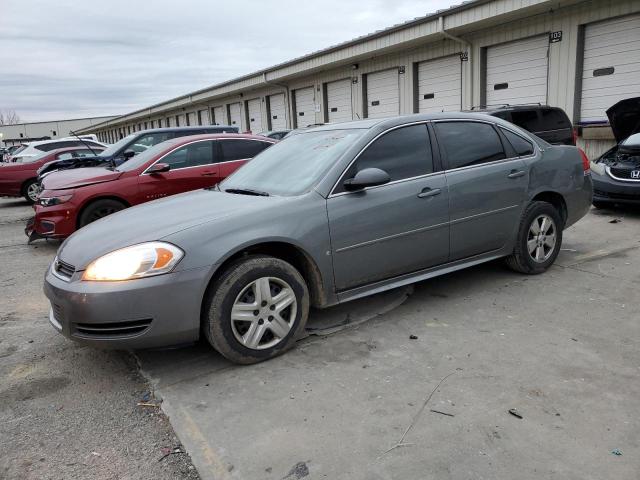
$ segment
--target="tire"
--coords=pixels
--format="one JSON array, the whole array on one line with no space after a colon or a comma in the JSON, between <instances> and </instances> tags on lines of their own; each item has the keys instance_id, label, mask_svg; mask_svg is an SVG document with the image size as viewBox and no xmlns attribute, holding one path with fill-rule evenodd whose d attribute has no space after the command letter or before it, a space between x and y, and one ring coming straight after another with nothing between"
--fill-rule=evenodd
<instances>
[{"instance_id":1,"label":"tire","mask_svg":"<svg viewBox=\"0 0 640 480\"><path fill-rule=\"evenodd\" d=\"M539 274L545 272L554 262L561 248L564 223L557 209L551 203L540 201L534 201L526 208L522 216L513 253L506 260L507 265L517 272L528 274ZM548 232L554 231L554 237L553 246L548 245L552 242L550 236L535 236L534 222L537 222L539 232L546 227ZM541 220L545 218L553 222L550 227L543 223L541 229ZM531 246L535 247L533 253L529 253Z\"/></svg>"},{"instance_id":2,"label":"tire","mask_svg":"<svg viewBox=\"0 0 640 480\"><path fill-rule=\"evenodd\" d=\"M275 357L292 348L304 329L307 321L309 309L309 294L307 286L302 276L292 265L275 257L256 255L242 258L228 267L209 289L204 304L202 325L205 336L214 349L233 362L241 364L253 364ZM278 295L282 296L280 304L285 306L287 299L296 298L291 304L277 311ZM264 293L268 284L268 295L261 294L255 289L260 288ZM232 316L232 310L238 312L236 316ZM277 314L277 318L270 314ZM257 303L262 298L262 303Z\"/></svg>"},{"instance_id":3,"label":"tire","mask_svg":"<svg viewBox=\"0 0 640 480\"><path fill-rule=\"evenodd\" d=\"M40 183L35 178L29 180L25 182L22 189L23 195L28 204L32 205L36 202L37 196L40 192L41 188Z\"/></svg>"},{"instance_id":4,"label":"tire","mask_svg":"<svg viewBox=\"0 0 640 480\"><path fill-rule=\"evenodd\" d=\"M126 205L119 201L111 199L100 199L102 200L97 200L87 206L83 211L80 216L78 224L79 228L82 228L92 222L126 208Z\"/></svg>"}]
</instances>

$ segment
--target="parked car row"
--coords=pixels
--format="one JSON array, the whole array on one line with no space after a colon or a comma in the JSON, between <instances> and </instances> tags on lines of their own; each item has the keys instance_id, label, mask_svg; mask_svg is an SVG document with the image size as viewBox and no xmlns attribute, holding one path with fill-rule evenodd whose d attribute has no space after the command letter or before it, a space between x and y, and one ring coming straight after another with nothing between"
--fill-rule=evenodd
<instances>
[{"instance_id":1,"label":"parked car row","mask_svg":"<svg viewBox=\"0 0 640 480\"><path fill-rule=\"evenodd\" d=\"M203 335L218 352L237 363L255 363L289 350L304 329L310 307L326 307L502 257L516 271L529 274L543 273L554 261L561 247L563 230L577 221L591 208L592 184L588 158L575 146L553 145L503 119L478 113L442 113L324 125L297 131L278 143L263 136L203 135L165 141L118 165L56 172L45 177L31 230L43 235L65 236L86 223L63 243L45 278L45 292L51 303L50 322L57 331L76 341L92 345L119 348L159 347L195 341ZM258 154L253 160L229 175L246 158ZM195 187L199 190L157 199Z\"/></svg>"}]
</instances>

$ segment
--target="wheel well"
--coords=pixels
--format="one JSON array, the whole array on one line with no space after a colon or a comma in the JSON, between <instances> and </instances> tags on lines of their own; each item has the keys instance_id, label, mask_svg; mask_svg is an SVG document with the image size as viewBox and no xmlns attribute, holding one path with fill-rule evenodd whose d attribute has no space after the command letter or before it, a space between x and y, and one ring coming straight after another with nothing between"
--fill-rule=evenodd
<instances>
[{"instance_id":1,"label":"wheel well","mask_svg":"<svg viewBox=\"0 0 640 480\"><path fill-rule=\"evenodd\" d=\"M566 223L568 213L566 203L562 195L556 192L541 192L536 195L531 201L543 201L552 204L558 211L564 223Z\"/></svg>"},{"instance_id":2,"label":"wheel well","mask_svg":"<svg viewBox=\"0 0 640 480\"><path fill-rule=\"evenodd\" d=\"M209 284L211 286L215 283L216 279L225 271L230 264L245 256L258 254L272 256L288 262L300 272L308 286L310 297L311 305L317 307L324 305L327 303L323 288L322 277L318 268L314 261L306 252L291 244L284 242L268 242L254 245L245 248L237 252L222 263L214 275Z\"/></svg>"},{"instance_id":3,"label":"wheel well","mask_svg":"<svg viewBox=\"0 0 640 480\"><path fill-rule=\"evenodd\" d=\"M127 202L121 198L116 196L100 196L102 197L93 198L82 207L78 213L76 217L76 228L80 228L79 223L83 213L85 212L87 208L94 204L95 202L103 200L113 200L123 204L128 209L131 205Z\"/></svg>"}]
</instances>

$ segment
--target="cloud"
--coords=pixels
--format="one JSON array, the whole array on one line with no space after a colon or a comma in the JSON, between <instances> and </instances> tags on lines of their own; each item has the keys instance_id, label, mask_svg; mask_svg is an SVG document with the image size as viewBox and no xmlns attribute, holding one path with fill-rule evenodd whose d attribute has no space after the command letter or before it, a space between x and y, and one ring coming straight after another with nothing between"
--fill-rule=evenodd
<instances>
[{"instance_id":1,"label":"cloud","mask_svg":"<svg viewBox=\"0 0 640 480\"><path fill-rule=\"evenodd\" d=\"M381 0L326 0L318 2L248 0L235 2L150 0L143 2L112 0L108 2L60 0L53 2L42 0L2 0L0 18L0 109L16 110L24 120L33 121L96 115L121 114L274 65L449 6L450 0L403 0L392 2Z\"/></svg>"}]
</instances>

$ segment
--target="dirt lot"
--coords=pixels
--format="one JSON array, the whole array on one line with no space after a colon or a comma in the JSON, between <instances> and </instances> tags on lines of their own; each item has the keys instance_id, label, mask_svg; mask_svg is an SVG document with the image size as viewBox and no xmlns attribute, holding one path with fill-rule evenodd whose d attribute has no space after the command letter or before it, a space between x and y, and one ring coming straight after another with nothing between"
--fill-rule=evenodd
<instances>
[{"instance_id":1,"label":"dirt lot","mask_svg":"<svg viewBox=\"0 0 640 480\"><path fill-rule=\"evenodd\" d=\"M283 357L250 368L231 365L204 345L163 352L137 352L137 356L175 430L203 479L490 479L637 479L640 468L640 300L640 211L595 211L565 233L565 243L557 264L546 274L534 277L519 276L494 263L417 284L411 294L388 295L314 314L311 319L374 317L361 325L326 336L310 336ZM30 212L21 202L0 200L0 377L0 478L188 478L197 476L186 454L172 454L160 461L165 448L182 447L165 418L156 408L136 406L150 388L141 377L131 355L81 348L57 335L46 323L47 305L41 290L42 275L57 247L42 242L27 247L20 227ZM508 413L514 407L524 418L520 419Z\"/></svg>"},{"instance_id":2,"label":"dirt lot","mask_svg":"<svg viewBox=\"0 0 640 480\"><path fill-rule=\"evenodd\" d=\"M184 450L165 416L158 408L136 406L151 389L138 372L135 357L127 353L97 351L76 345L57 334L47 323L47 300L42 293L42 278L56 251L58 244L40 242L28 247L23 231L24 221L32 211L23 201L0 199L0 363L0 479L154 479L199 478L187 453L172 453L162 460L167 448ZM152 395L148 403L156 402Z\"/></svg>"}]
</instances>

